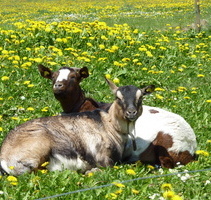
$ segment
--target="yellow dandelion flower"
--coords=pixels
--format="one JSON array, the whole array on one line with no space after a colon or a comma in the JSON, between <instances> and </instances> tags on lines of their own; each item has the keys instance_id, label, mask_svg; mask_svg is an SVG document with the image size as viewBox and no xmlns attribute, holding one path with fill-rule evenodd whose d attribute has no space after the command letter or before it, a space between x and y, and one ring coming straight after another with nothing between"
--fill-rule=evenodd
<instances>
[{"instance_id":1,"label":"yellow dandelion flower","mask_svg":"<svg viewBox=\"0 0 211 200\"><path fill-rule=\"evenodd\" d=\"M198 74L197 77L204 77L206 76L202 74Z\"/></svg>"},{"instance_id":2,"label":"yellow dandelion flower","mask_svg":"<svg viewBox=\"0 0 211 200\"><path fill-rule=\"evenodd\" d=\"M105 198L108 199L117 199L118 197L118 195L114 193L110 193L106 195Z\"/></svg>"},{"instance_id":3,"label":"yellow dandelion flower","mask_svg":"<svg viewBox=\"0 0 211 200\"><path fill-rule=\"evenodd\" d=\"M120 169L120 167L118 166L113 166L114 169Z\"/></svg>"},{"instance_id":4,"label":"yellow dandelion flower","mask_svg":"<svg viewBox=\"0 0 211 200\"><path fill-rule=\"evenodd\" d=\"M149 57L153 57L152 53L150 51L146 51L147 56Z\"/></svg>"},{"instance_id":5,"label":"yellow dandelion flower","mask_svg":"<svg viewBox=\"0 0 211 200\"><path fill-rule=\"evenodd\" d=\"M3 130L2 126L1 128L0 126L0 132L4 131Z\"/></svg>"},{"instance_id":6,"label":"yellow dandelion flower","mask_svg":"<svg viewBox=\"0 0 211 200\"><path fill-rule=\"evenodd\" d=\"M95 174L93 172L89 172L87 175L89 177L91 177Z\"/></svg>"},{"instance_id":7,"label":"yellow dandelion flower","mask_svg":"<svg viewBox=\"0 0 211 200\"><path fill-rule=\"evenodd\" d=\"M3 81L9 80L9 77L8 76L4 76L0 79Z\"/></svg>"},{"instance_id":8,"label":"yellow dandelion flower","mask_svg":"<svg viewBox=\"0 0 211 200\"><path fill-rule=\"evenodd\" d=\"M18 185L18 182L10 182L10 184L15 186Z\"/></svg>"},{"instance_id":9,"label":"yellow dandelion flower","mask_svg":"<svg viewBox=\"0 0 211 200\"><path fill-rule=\"evenodd\" d=\"M29 84L28 87L34 87L34 84Z\"/></svg>"},{"instance_id":10,"label":"yellow dandelion flower","mask_svg":"<svg viewBox=\"0 0 211 200\"><path fill-rule=\"evenodd\" d=\"M14 166L10 166L9 169L13 170L14 168Z\"/></svg>"},{"instance_id":11,"label":"yellow dandelion flower","mask_svg":"<svg viewBox=\"0 0 211 200\"><path fill-rule=\"evenodd\" d=\"M40 58L34 58L34 61L38 63L41 63L42 61L42 59Z\"/></svg>"},{"instance_id":12,"label":"yellow dandelion flower","mask_svg":"<svg viewBox=\"0 0 211 200\"><path fill-rule=\"evenodd\" d=\"M139 191L135 189L133 189L131 190L133 194L139 194Z\"/></svg>"},{"instance_id":13,"label":"yellow dandelion flower","mask_svg":"<svg viewBox=\"0 0 211 200\"><path fill-rule=\"evenodd\" d=\"M171 184L167 183L163 183L165 184L162 184L161 189L165 191L168 190L172 190L173 189Z\"/></svg>"},{"instance_id":14,"label":"yellow dandelion flower","mask_svg":"<svg viewBox=\"0 0 211 200\"><path fill-rule=\"evenodd\" d=\"M117 190L116 189L115 194L120 194L124 191L121 189Z\"/></svg>"},{"instance_id":15,"label":"yellow dandelion flower","mask_svg":"<svg viewBox=\"0 0 211 200\"><path fill-rule=\"evenodd\" d=\"M163 193L163 197L167 199L173 198L175 196L175 192L173 191L166 191Z\"/></svg>"},{"instance_id":16,"label":"yellow dandelion flower","mask_svg":"<svg viewBox=\"0 0 211 200\"><path fill-rule=\"evenodd\" d=\"M26 85L30 84L30 81L24 81L24 83L22 84Z\"/></svg>"},{"instance_id":17,"label":"yellow dandelion flower","mask_svg":"<svg viewBox=\"0 0 211 200\"><path fill-rule=\"evenodd\" d=\"M7 179L9 182L17 182L18 181L16 177L12 176L8 176Z\"/></svg>"},{"instance_id":18,"label":"yellow dandelion flower","mask_svg":"<svg viewBox=\"0 0 211 200\"><path fill-rule=\"evenodd\" d=\"M92 47L93 45L91 43L87 43L87 46Z\"/></svg>"},{"instance_id":19,"label":"yellow dandelion flower","mask_svg":"<svg viewBox=\"0 0 211 200\"><path fill-rule=\"evenodd\" d=\"M105 49L105 45L101 44L99 46L100 49Z\"/></svg>"},{"instance_id":20,"label":"yellow dandelion flower","mask_svg":"<svg viewBox=\"0 0 211 200\"><path fill-rule=\"evenodd\" d=\"M40 170L42 174L46 174L48 171L49 170Z\"/></svg>"},{"instance_id":21,"label":"yellow dandelion flower","mask_svg":"<svg viewBox=\"0 0 211 200\"><path fill-rule=\"evenodd\" d=\"M207 103L211 103L211 98L210 100L206 100Z\"/></svg>"},{"instance_id":22,"label":"yellow dandelion flower","mask_svg":"<svg viewBox=\"0 0 211 200\"><path fill-rule=\"evenodd\" d=\"M115 182L111 183L118 187L120 188L124 188L125 186L125 185L121 183L120 183Z\"/></svg>"},{"instance_id":23,"label":"yellow dandelion flower","mask_svg":"<svg viewBox=\"0 0 211 200\"><path fill-rule=\"evenodd\" d=\"M209 156L209 152L202 150L197 150L196 153L198 155Z\"/></svg>"},{"instance_id":24,"label":"yellow dandelion flower","mask_svg":"<svg viewBox=\"0 0 211 200\"><path fill-rule=\"evenodd\" d=\"M33 107L29 107L25 110L30 111L34 111L34 108Z\"/></svg>"},{"instance_id":25,"label":"yellow dandelion flower","mask_svg":"<svg viewBox=\"0 0 211 200\"><path fill-rule=\"evenodd\" d=\"M186 96L185 95L184 99L192 99L190 97Z\"/></svg>"},{"instance_id":26,"label":"yellow dandelion flower","mask_svg":"<svg viewBox=\"0 0 211 200\"><path fill-rule=\"evenodd\" d=\"M49 163L50 162L45 162L40 166L42 167L46 167Z\"/></svg>"},{"instance_id":27,"label":"yellow dandelion flower","mask_svg":"<svg viewBox=\"0 0 211 200\"><path fill-rule=\"evenodd\" d=\"M161 88L157 87L159 88L155 88L155 91L165 91L165 89Z\"/></svg>"},{"instance_id":28,"label":"yellow dandelion flower","mask_svg":"<svg viewBox=\"0 0 211 200\"><path fill-rule=\"evenodd\" d=\"M148 170L149 169L153 169L151 170L155 169L155 167L151 165L147 165Z\"/></svg>"},{"instance_id":29,"label":"yellow dandelion flower","mask_svg":"<svg viewBox=\"0 0 211 200\"><path fill-rule=\"evenodd\" d=\"M105 75L106 79L110 79L111 77L111 75L109 74L107 74Z\"/></svg>"},{"instance_id":30,"label":"yellow dandelion flower","mask_svg":"<svg viewBox=\"0 0 211 200\"><path fill-rule=\"evenodd\" d=\"M44 108L40 110L43 112L47 112L49 108L50 107L44 107Z\"/></svg>"},{"instance_id":31,"label":"yellow dandelion flower","mask_svg":"<svg viewBox=\"0 0 211 200\"><path fill-rule=\"evenodd\" d=\"M211 143L211 140L207 140L207 143Z\"/></svg>"},{"instance_id":32,"label":"yellow dandelion flower","mask_svg":"<svg viewBox=\"0 0 211 200\"><path fill-rule=\"evenodd\" d=\"M154 95L157 97L155 98L162 99L160 100L164 99L164 97L158 94Z\"/></svg>"},{"instance_id":33,"label":"yellow dandelion flower","mask_svg":"<svg viewBox=\"0 0 211 200\"><path fill-rule=\"evenodd\" d=\"M172 200L183 200L183 198L178 195L174 195L171 199Z\"/></svg>"},{"instance_id":34,"label":"yellow dandelion flower","mask_svg":"<svg viewBox=\"0 0 211 200\"><path fill-rule=\"evenodd\" d=\"M133 169L129 169L125 171L127 172L126 173L130 175L136 175L136 173Z\"/></svg>"},{"instance_id":35,"label":"yellow dandelion flower","mask_svg":"<svg viewBox=\"0 0 211 200\"><path fill-rule=\"evenodd\" d=\"M121 82L120 81L118 78L114 78L113 81L116 85L117 84Z\"/></svg>"}]
</instances>

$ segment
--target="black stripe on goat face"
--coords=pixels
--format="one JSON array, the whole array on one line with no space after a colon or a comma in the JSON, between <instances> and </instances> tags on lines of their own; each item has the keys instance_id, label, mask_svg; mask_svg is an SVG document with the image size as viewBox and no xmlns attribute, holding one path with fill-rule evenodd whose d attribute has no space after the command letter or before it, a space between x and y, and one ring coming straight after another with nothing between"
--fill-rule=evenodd
<instances>
[{"instance_id":1,"label":"black stripe on goat face","mask_svg":"<svg viewBox=\"0 0 211 200\"><path fill-rule=\"evenodd\" d=\"M117 102L122 109L124 114L124 118L130 121L134 121L141 115L142 111L142 102L143 96L142 91L138 88L134 86L122 86L124 87L119 87L117 91L116 92L116 96Z\"/></svg>"}]
</instances>

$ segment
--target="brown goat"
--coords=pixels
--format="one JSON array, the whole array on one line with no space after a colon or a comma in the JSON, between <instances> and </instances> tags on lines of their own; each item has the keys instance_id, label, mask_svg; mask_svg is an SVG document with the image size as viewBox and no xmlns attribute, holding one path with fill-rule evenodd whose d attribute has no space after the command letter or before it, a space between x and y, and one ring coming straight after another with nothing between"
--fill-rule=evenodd
<instances>
[{"instance_id":1,"label":"brown goat","mask_svg":"<svg viewBox=\"0 0 211 200\"><path fill-rule=\"evenodd\" d=\"M73 113L67 116L59 116L45 117L31 120L17 127L8 133L1 147L0 156L0 172L4 174L20 175L26 172L30 172L40 168L43 163L49 161L48 169L52 171L57 170L69 169L84 172L93 168L101 166L112 166L117 162L121 161L124 148L126 142L129 134L133 137L135 121L142 113L142 102L143 96L149 93L148 89L154 89L154 86L150 86L140 89L134 86L126 86L118 87L108 79L107 81L116 98L107 112L99 109L90 112Z\"/></svg>"}]
</instances>

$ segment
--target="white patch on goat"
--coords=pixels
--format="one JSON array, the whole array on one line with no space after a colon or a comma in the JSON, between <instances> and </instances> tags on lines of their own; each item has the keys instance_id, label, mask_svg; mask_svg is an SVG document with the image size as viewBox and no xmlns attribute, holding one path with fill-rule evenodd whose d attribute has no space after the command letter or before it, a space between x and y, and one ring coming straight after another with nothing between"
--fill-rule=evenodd
<instances>
[{"instance_id":1,"label":"white patch on goat","mask_svg":"<svg viewBox=\"0 0 211 200\"><path fill-rule=\"evenodd\" d=\"M141 90L137 90L136 95L136 101L138 102L140 98L140 97L142 94Z\"/></svg>"},{"instance_id":2,"label":"white patch on goat","mask_svg":"<svg viewBox=\"0 0 211 200\"><path fill-rule=\"evenodd\" d=\"M82 170L82 171L86 170L88 165L87 162L86 162L79 158L73 159L69 159L61 155L57 154L52 158L51 158L48 166L46 167L51 171L59 170L60 171L66 169L74 170L74 171L78 170Z\"/></svg>"},{"instance_id":3,"label":"white patch on goat","mask_svg":"<svg viewBox=\"0 0 211 200\"><path fill-rule=\"evenodd\" d=\"M117 97L122 100L123 98L123 97L122 93L118 90L116 94Z\"/></svg>"},{"instance_id":4,"label":"white patch on goat","mask_svg":"<svg viewBox=\"0 0 211 200\"><path fill-rule=\"evenodd\" d=\"M60 71L59 69L59 74L57 78L56 82L66 80L68 79L68 74L69 76L70 70L68 69L61 69Z\"/></svg>"},{"instance_id":5,"label":"white patch on goat","mask_svg":"<svg viewBox=\"0 0 211 200\"><path fill-rule=\"evenodd\" d=\"M7 162L4 160L1 161L1 166L4 171L9 174L13 171L7 166Z\"/></svg>"},{"instance_id":6,"label":"white patch on goat","mask_svg":"<svg viewBox=\"0 0 211 200\"><path fill-rule=\"evenodd\" d=\"M190 125L186 122L184 118L177 114L164 110L160 108L147 106L143 106L143 112L142 114L135 123L136 136L136 140L137 150L132 152L132 143L131 138L127 143L125 148L125 152L127 152L127 156L131 151L132 153L131 160L136 160L141 153L145 151L152 141L154 141L157 136L159 132L170 135L172 137L173 143L172 147L167 150L172 151L178 153L178 152L189 151L193 155L196 150L197 145L196 141L196 137L193 130ZM159 111L155 113L151 113L150 110Z\"/></svg>"}]
</instances>

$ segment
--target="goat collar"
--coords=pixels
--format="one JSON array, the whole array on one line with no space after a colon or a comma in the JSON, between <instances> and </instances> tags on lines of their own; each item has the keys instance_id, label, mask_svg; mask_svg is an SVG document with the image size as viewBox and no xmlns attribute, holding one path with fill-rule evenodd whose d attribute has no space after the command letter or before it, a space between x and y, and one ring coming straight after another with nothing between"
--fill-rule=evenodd
<instances>
[{"instance_id":1,"label":"goat collar","mask_svg":"<svg viewBox=\"0 0 211 200\"><path fill-rule=\"evenodd\" d=\"M133 146L133 150L136 151L137 148L135 138L136 133L135 130L135 123L133 122L127 122L127 127L128 133L131 137Z\"/></svg>"}]
</instances>

